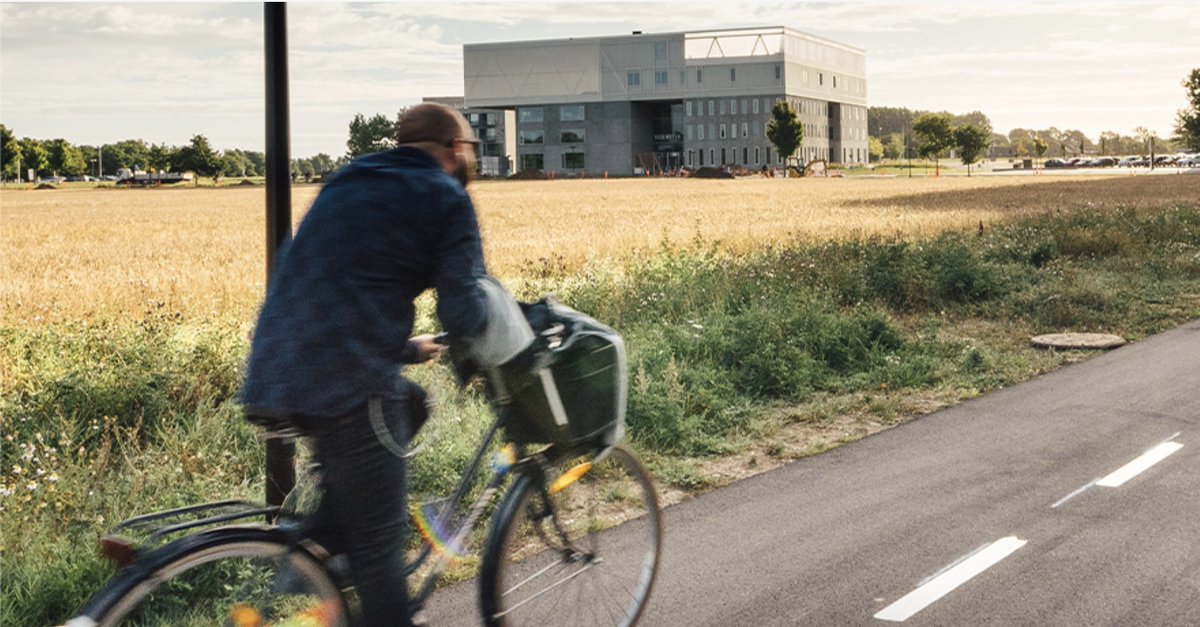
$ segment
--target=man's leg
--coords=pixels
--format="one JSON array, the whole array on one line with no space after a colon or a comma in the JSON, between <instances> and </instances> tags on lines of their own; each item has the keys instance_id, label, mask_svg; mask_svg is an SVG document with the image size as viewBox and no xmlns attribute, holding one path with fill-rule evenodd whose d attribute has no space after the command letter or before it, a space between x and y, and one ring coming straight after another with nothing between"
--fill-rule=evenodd
<instances>
[{"instance_id":1,"label":"man's leg","mask_svg":"<svg viewBox=\"0 0 1200 627\"><path fill-rule=\"evenodd\" d=\"M318 459L322 467L325 492L318 514L333 524L349 557L353 580L361 601L363 624L369 627L409 625L408 593L404 573L404 552L408 517L405 478L405 460L386 448L380 441L365 406L361 410L314 427ZM386 401L379 404L384 424L401 441L405 441L406 418L403 403Z\"/></svg>"}]
</instances>

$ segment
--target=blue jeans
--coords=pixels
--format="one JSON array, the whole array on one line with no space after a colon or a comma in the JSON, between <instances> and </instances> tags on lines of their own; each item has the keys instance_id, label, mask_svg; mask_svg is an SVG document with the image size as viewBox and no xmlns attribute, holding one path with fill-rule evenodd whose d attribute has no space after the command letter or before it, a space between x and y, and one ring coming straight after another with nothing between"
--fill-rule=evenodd
<instances>
[{"instance_id":1,"label":"blue jeans","mask_svg":"<svg viewBox=\"0 0 1200 627\"><path fill-rule=\"evenodd\" d=\"M411 422L406 399L386 400L375 398L349 414L335 418L299 417L294 421L313 442L316 458L322 469L323 497L317 509L307 520L305 532L334 554L345 553L348 557L353 581L360 598L362 624L369 627L410 625L405 568L405 547L408 531L408 513L405 459L399 455L406 445Z\"/></svg>"}]
</instances>

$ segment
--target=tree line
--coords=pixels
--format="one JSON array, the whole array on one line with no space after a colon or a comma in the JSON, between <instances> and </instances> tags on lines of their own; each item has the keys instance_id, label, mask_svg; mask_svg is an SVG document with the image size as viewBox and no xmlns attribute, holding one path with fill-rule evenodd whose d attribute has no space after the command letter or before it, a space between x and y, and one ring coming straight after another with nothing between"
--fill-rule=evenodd
<instances>
[{"instance_id":1,"label":"tree line","mask_svg":"<svg viewBox=\"0 0 1200 627\"><path fill-rule=\"evenodd\" d=\"M59 176L63 177L113 175L120 169L162 172L193 172L200 178L260 177L267 173L264 152L235 149L215 150L204 135L194 135L188 144L181 146L148 143L141 139L128 139L100 146L76 145L64 139L41 140L25 137L18 139L10 129L0 123L0 167L4 180L26 179L28 170L33 169L36 178ZM333 171L348 161L347 157L333 158L322 152L313 157L292 159L292 178L314 179Z\"/></svg>"},{"instance_id":2,"label":"tree line","mask_svg":"<svg viewBox=\"0 0 1200 627\"><path fill-rule=\"evenodd\" d=\"M868 132L872 159L898 159L921 154L922 145L928 146L928 141L922 144L922 134L917 130L918 120L925 120L925 139L929 140L931 131L934 135L944 134L946 125L952 129L972 126L987 132L989 146L1004 149L1017 157L1055 157L1064 158L1086 154L1112 156L1169 152L1181 149L1200 150L1200 68L1192 70L1182 82L1188 106L1178 111L1173 135L1169 138L1158 137L1145 127L1136 127L1130 135L1109 131L1102 132L1094 140L1080 130L1052 127L1037 129L1015 128L1004 134L994 132L989 118L979 110L960 115L947 112L933 112L897 107L868 107ZM941 150L926 154L944 156L953 144L943 144Z\"/></svg>"},{"instance_id":3,"label":"tree line","mask_svg":"<svg viewBox=\"0 0 1200 627\"><path fill-rule=\"evenodd\" d=\"M245 177L263 177L266 173L264 152L235 149L215 150L204 135L195 135L186 146L148 143L141 139L128 139L100 146L76 145L64 139L43 140L26 137L18 139L7 126L0 124L0 169L4 180L26 179L28 170L32 169L36 178L60 176L65 177L111 175L122 169L162 172L192 172L202 178ZM367 117L358 113L349 124L346 155L335 158L323 152L306 158L292 158L292 177L310 180L322 177L361 155L393 148L400 121L408 107L401 107L393 120L382 114Z\"/></svg>"}]
</instances>

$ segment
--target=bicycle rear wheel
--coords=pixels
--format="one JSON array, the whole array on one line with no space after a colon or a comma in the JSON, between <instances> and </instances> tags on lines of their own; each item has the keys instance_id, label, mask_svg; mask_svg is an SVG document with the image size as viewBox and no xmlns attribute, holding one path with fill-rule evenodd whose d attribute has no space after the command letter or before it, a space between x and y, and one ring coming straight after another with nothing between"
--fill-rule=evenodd
<instances>
[{"instance_id":1,"label":"bicycle rear wheel","mask_svg":"<svg viewBox=\"0 0 1200 627\"><path fill-rule=\"evenodd\" d=\"M630 450L619 444L602 460L593 464L595 451L577 451L548 466L544 477L536 469L522 472L506 496L493 523L481 569L480 592L484 624L501 626L564 624L575 625L635 625L653 588L660 554L662 529L657 495L650 476L638 458ZM559 481L568 485L551 495Z\"/></svg>"},{"instance_id":2,"label":"bicycle rear wheel","mask_svg":"<svg viewBox=\"0 0 1200 627\"><path fill-rule=\"evenodd\" d=\"M324 627L349 625L349 616L339 586L332 580L317 553L287 543L283 533L277 529L228 527L181 538L152 552L125 569L85 607L78 621L66 625L131 626L200 626L227 625L235 627Z\"/></svg>"}]
</instances>

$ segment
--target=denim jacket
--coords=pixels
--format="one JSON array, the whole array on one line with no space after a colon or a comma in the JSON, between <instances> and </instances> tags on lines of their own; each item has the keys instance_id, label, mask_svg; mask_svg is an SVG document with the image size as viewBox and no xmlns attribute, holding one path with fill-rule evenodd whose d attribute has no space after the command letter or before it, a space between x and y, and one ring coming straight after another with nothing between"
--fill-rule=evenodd
<instances>
[{"instance_id":1,"label":"denim jacket","mask_svg":"<svg viewBox=\"0 0 1200 627\"><path fill-rule=\"evenodd\" d=\"M340 416L363 404L369 396L395 397L401 365L413 360L414 352L408 341L414 322L414 299L430 287L437 291L437 314L445 330L454 337L473 336L486 326L487 314L478 279L486 274L479 230L473 206L463 187L424 151L403 147L361 157L338 172L326 183L289 244L281 250L254 333L242 394L247 413L268 416Z\"/></svg>"}]
</instances>

